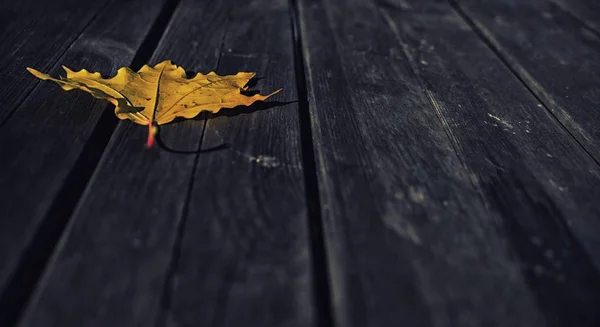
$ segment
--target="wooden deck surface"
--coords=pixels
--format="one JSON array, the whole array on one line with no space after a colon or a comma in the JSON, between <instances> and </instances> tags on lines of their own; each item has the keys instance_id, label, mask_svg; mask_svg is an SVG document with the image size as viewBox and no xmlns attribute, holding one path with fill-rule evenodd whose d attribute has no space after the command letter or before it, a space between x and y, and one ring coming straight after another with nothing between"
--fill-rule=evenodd
<instances>
[{"instance_id":1,"label":"wooden deck surface","mask_svg":"<svg viewBox=\"0 0 600 327\"><path fill-rule=\"evenodd\" d=\"M591 0L268 0L100 0L0 1L0 327L129 327L284 327L600 326L600 2ZM120 67L138 68L168 59L192 72L258 72L253 90L285 89L265 102L162 126L156 147L145 149L146 128L114 117L113 106L79 91L67 92L26 72L26 66L57 76L63 65L113 76Z\"/></svg>"}]
</instances>

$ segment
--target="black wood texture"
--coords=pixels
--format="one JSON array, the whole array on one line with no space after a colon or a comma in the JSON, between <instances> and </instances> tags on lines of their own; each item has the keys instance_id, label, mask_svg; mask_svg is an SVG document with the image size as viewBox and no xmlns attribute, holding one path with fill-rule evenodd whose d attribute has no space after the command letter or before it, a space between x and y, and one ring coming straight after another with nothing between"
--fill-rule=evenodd
<instances>
[{"instance_id":1,"label":"black wood texture","mask_svg":"<svg viewBox=\"0 0 600 327\"><path fill-rule=\"evenodd\" d=\"M584 28L570 24L566 13L560 10L556 10L556 6L545 0L520 1L516 0L493 0L484 2L467 0L463 0L454 5L457 9L531 90L538 98L596 160L600 163L600 131L597 127L600 123L600 110L597 109L600 102L600 76L596 72L600 71L600 42L597 35Z\"/></svg>"},{"instance_id":2,"label":"black wood texture","mask_svg":"<svg viewBox=\"0 0 600 327\"><path fill-rule=\"evenodd\" d=\"M65 0L53 1L50 7L36 0L24 0L22 1L1 1L0 6L0 74L0 126L5 122L18 106L40 81L32 76L25 68L32 67L45 72L54 66L56 62L97 16L104 9L110 8L106 0L94 1Z\"/></svg>"},{"instance_id":3,"label":"black wood texture","mask_svg":"<svg viewBox=\"0 0 600 327\"><path fill-rule=\"evenodd\" d=\"M520 82L496 55L482 42L465 21L445 2L408 0L409 8L402 8L389 2L381 7L399 38L432 103L443 119L447 132L452 138L454 147L469 171L488 206L499 213L508 243L521 262L521 268L546 318L546 324L554 326L600 326L600 276L597 269L600 259L600 204L595 200L600 198L600 168L554 118ZM525 319L518 325L530 325Z\"/></svg>"},{"instance_id":4,"label":"black wood texture","mask_svg":"<svg viewBox=\"0 0 600 327\"><path fill-rule=\"evenodd\" d=\"M14 307L33 285L62 230L78 197L101 153L116 120L111 120L112 112L103 113L107 108L107 102L95 100L88 94L80 91L66 92L53 83L47 82L39 85L24 101L0 130L0 189L4 190L0 199L0 206L3 212L0 221L0 284L3 319ZM113 75L119 67L129 65L163 6L162 2L129 1L114 3L107 7L67 50L50 70L51 75L63 74L60 64L78 70L83 68ZM127 13L136 11L136 15L132 16ZM27 78L36 80L32 75Z\"/></svg>"},{"instance_id":5,"label":"black wood texture","mask_svg":"<svg viewBox=\"0 0 600 327\"><path fill-rule=\"evenodd\" d=\"M92 324L100 326L153 326L163 304L161 295L175 240L176 227L181 217L194 162L194 150L198 149L204 122L191 120L184 123L161 127L162 144L181 151L190 150L192 154L169 153L156 146L148 151L145 146L148 129L125 120L119 123L79 203L31 303L21 326L62 326ZM216 68L219 56L219 48L224 29L224 1L216 6L192 0L184 0L179 3L155 51L147 63L152 64L168 59L192 71L199 71L207 67Z\"/></svg>"},{"instance_id":6,"label":"black wood texture","mask_svg":"<svg viewBox=\"0 0 600 327\"><path fill-rule=\"evenodd\" d=\"M534 297L505 236L505 231L496 211L487 208L476 185L477 177L464 167L454 147L454 138L448 135L447 122L423 90L393 33L375 6L365 1L329 1L307 0L299 2L310 108L314 138L334 311L335 326L392 326L400 324L410 326L521 326L544 325Z\"/></svg>"},{"instance_id":7,"label":"black wood texture","mask_svg":"<svg viewBox=\"0 0 600 327\"><path fill-rule=\"evenodd\" d=\"M298 105L294 72L292 35L287 0L257 0L233 6L229 12L226 36L223 43L223 54L217 71L221 74L233 74L239 71L256 71L261 78L258 84L264 94L283 87L284 91L265 103L229 110L208 117L201 148L205 151L228 143L228 149L200 154L191 187L187 215L178 257L170 282L172 298L168 313L170 322L178 326L314 326L314 315L310 252L301 152Z\"/></svg>"},{"instance_id":8,"label":"black wood texture","mask_svg":"<svg viewBox=\"0 0 600 327\"><path fill-rule=\"evenodd\" d=\"M103 326L251 326L308 326L313 318L310 264L302 171L301 167L297 104L277 101L296 101L291 51L292 47L289 17L284 1L256 1L241 3L223 1L216 3L182 0L151 61L155 63L168 58L188 70L205 72L219 68L218 72L256 71L265 80L258 83L264 93L284 87L285 91L269 102L246 108L229 109L217 115L161 126L159 147L148 150L145 146L146 128L127 121L120 122L62 240L61 245L40 285L22 326L64 326L89 324ZM208 131L203 139L205 123Z\"/></svg>"},{"instance_id":9,"label":"black wood texture","mask_svg":"<svg viewBox=\"0 0 600 327\"><path fill-rule=\"evenodd\" d=\"M572 15L581 21L583 25L599 34L600 32L600 2L593 0L547 0L549 1Z\"/></svg>"}]
</instances>

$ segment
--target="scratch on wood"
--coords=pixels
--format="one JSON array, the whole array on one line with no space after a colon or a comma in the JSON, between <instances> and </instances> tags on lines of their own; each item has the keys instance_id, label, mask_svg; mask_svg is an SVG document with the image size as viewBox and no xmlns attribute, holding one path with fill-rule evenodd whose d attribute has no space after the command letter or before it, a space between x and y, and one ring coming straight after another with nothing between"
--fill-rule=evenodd
<instances>
[{"instance_id":1,"label":"scratch on wood","mask_svg":"<svg viewBox=\"0 0 600 327\"><path fill-rule=\"evenodd\" d=\"M497 116L495 116L490 113L488 113L488 116L496 120L506 127L512 129L513 127L514 126L502 119Z\"/></svg>"},{"instance_id":2,"label":"scratch on wood","mask_svg":"<svg viewBox=\"0 0 600 327\"><path fill-rule=\"evenodd\" d=\"M234 153L247 159L249 162L257 164L265 168L272 168L283 167L295 169L299 170L303 168L299 165L283 163L273 156L264 155L260 155L256 156L244 153L240 151L234 149Z\"/></svg>"},{"instance_id":3,"label":"scratch on wood","mask_svg":"<svg viewBox=\"0 0 600 327\"><path fill-rule=\"evenodd\" d=\"M255 156L257 157L250 155L246 155L246 156L250 161L258 164L266 168L274 168L280 166L280 163L276 157L261 155Z\"/></svg>"},{"instance_id":4,"label":"scratch on wood","mask_svg":"<svg viewBox=\"0 0 600 327\"><path fill-rule=\"evenodd\" d=\"M566 188L561 186L557 184L556 183L554 180L550 179L549 182L552 186L562 192L563 190L564 192Z\"/></svg>"},{"instance_id":5,"label":"scratch on wood","mask_svg":"<svg viewBox=\"0 0 600 327\"><path fill-rule=\"evenodd\" d=\"M500 59L533 95L541 102L538 106L543 108L549 114L577 141L582 149L600 165L600 159L597 155L597 148L590 134L585 130L571 117L569 113L564 107L557 103L551 93L546 90L517 60L503 47L490 30L480 22L475 19L470 18L464 10L457 4L453 2L453 7L462 18L469 24L471 28L493 52L497 54Z\"/></svg>"}]
</instances>

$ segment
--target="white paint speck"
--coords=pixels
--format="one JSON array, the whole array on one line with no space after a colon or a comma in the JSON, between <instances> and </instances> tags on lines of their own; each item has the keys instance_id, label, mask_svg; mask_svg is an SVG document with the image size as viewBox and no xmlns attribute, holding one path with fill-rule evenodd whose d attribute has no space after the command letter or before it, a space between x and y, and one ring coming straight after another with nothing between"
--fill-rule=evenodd
<instances>
[{"instance_id":1,"label":"white paint speck","mask_svg":"<svg viewBox=\"0 0 600 327\"><path fill-rule=\"evenodd\" d=\"M415 202L421 202L425 199L425 195L423 191L417 189L412 186L409 189L409 195L412 201L413 200Z\"/></svg>"},{"instance_id":2,"label":"white paint speck","mask_svg":"<svg viewBox=\"0 0 600 327\"><path fill-rule=\"evenodd\" d=\"M513 127L511 124L501 119L500 117L492 115L491 113L486 114L491 118L492 118L499 122L505 127L509 129L512 129Z\"/></svg>"},{"instance_id":3,"label":"white paint speck","mask_svg":"<svg viewBox=\"0 0 600 327\"><path fill-rule=\"evenodd\" d=\"M499 117L495 116L490 113L488 113L488 116L498 121L502 121L501 120Z\"/></svg>"},{"instance_id":4,"label":"white paint speck","mask_svg":"<svg viewBox=\"0 0 600 327\"><path fill-rule=\"evenodd\" d=\"M254 162L266 168L271 168L278 167L280 164L277 158L268 156L259 155L258 157L254 158Z\"/></svg>"},{"instance_id":5,"label":"white paint speck","mask_svg":"<svg viewBox=\"0 0 600 327\"><path fill-rule=\"evenodd\" d=\"M552 186L556 188L560 191L565 191L566 188L556 184L555 181L554 181L550 179L549 182Z\"/></svg>"}]
</instances>

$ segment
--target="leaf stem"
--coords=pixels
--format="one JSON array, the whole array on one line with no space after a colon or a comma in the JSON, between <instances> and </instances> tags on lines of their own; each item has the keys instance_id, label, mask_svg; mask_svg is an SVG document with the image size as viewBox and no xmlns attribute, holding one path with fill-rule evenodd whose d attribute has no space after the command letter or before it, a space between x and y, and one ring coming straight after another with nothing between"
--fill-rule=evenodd
<instances>
[{"instance_id":1,"label":"leaf stem","mask_svg":"<svg viewBox=\"0 0 600 327\"><path fill-rule=\"evenodd\" d=\"M148 133L147 144L147 148L151 148L154 142L155 136L157 133L157 127L152 125L154 124L150 118L148 121Z\"/></svg>"}]
</instances>

